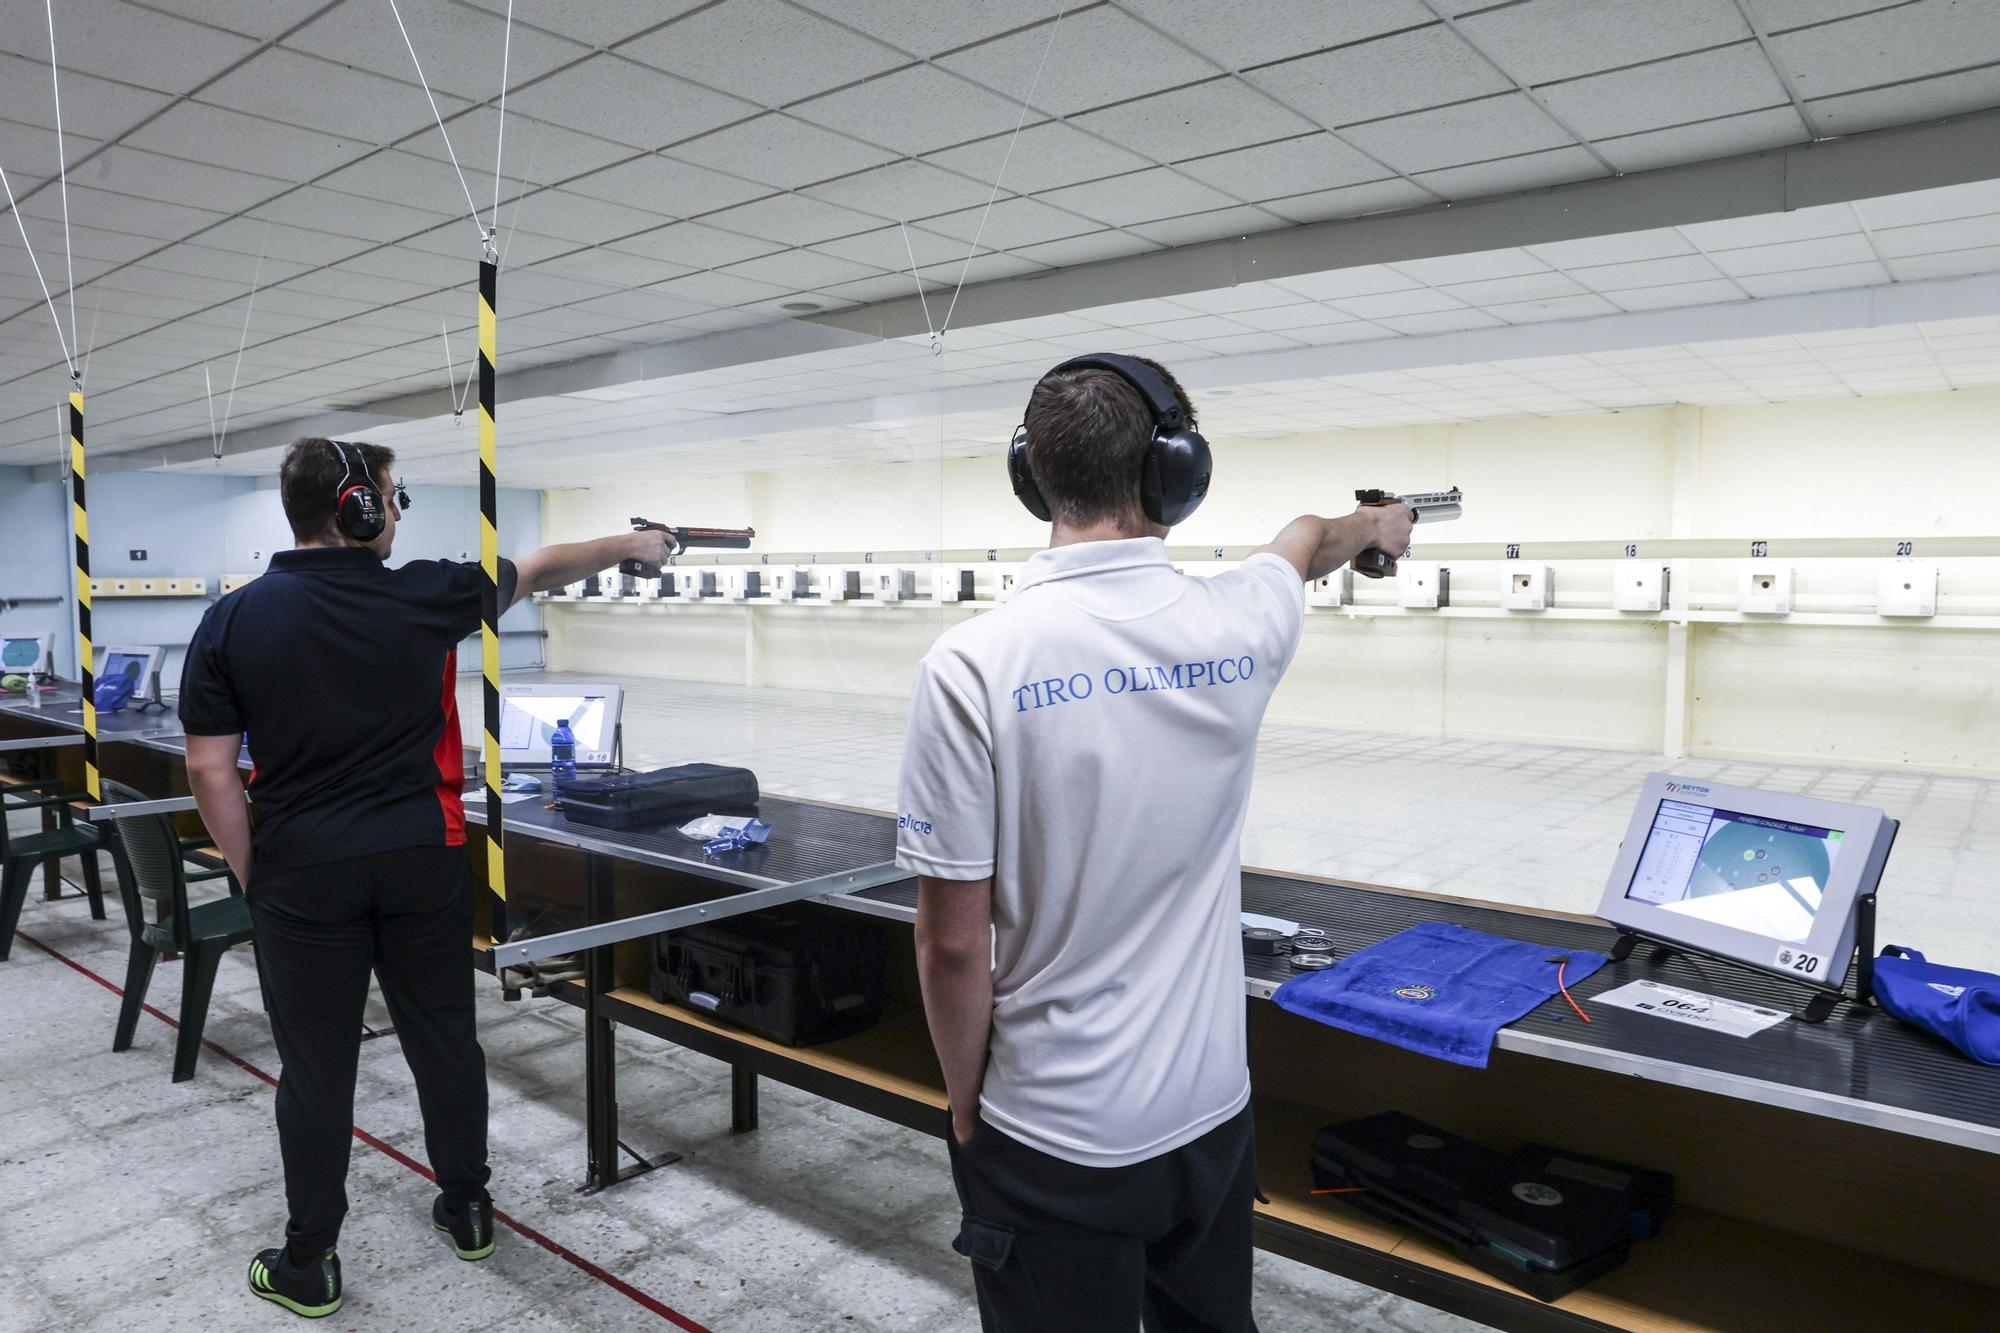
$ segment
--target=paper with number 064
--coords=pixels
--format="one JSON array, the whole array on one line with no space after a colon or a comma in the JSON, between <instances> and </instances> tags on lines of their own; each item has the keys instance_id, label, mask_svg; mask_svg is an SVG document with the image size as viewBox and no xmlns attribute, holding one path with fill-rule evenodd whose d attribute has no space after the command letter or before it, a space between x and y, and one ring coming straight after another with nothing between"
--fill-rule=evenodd
<instances>
[{"instance_id":1,"label":"paper with number 064","mask_svg":"<svg viewBox=\"0 0 2000 1333\"><path fill-rule=\"evenodd\" d=\"M1590 1003L1624 1008L1746 1039L1790 1016L1785 1012L1730 1000L1725 998L1642 980L1632 982L1590 998Z\"/></svg>"}]
</instances>

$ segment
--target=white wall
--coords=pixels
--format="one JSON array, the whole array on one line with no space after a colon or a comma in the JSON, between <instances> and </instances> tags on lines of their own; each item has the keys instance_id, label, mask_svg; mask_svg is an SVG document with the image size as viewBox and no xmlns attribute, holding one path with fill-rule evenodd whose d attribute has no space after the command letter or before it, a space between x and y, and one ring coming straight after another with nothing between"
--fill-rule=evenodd
<instances>
[{"instance_id":1,"label":"white wall","mask_svg":"<svg viewBox=\"0 0 2000 1333\"><path fill-rule=\"evenodd\" d=\"M1173 541L1196 546L1260 542L1299 510L1343 511L1357 487L1465 488L1467 514L1433 541L1641 540L1661 537L1927 536L2000 534L2000 390L1751 407L1666 410L1217 442L1217 489ZM2000 710L1993 707L2000 632L1927 628L1695 625L1681 640L1657 622L1316 617L1272 711L1274 719L1356 729L1530 740L1647 751L1671 747L1671 665L1683 653L1688 674L1686 739L1696 754L1832 759L1984 773L2000 770ZM557 541L616 530L633 511L677 522L756 525L763 550L801 551L1038 545L1046 533L1012 501L998 457L817 469L549 495L547 532ZM552 664L672 677L899 694L930 639L968 611L798 607L613 608L560 605L549 614ZM1875 586L1872 560L1795 561L1800 599L1810 607L1867 609ZM1943 561L1942 610L2000 610L2000 559ZM1556 565L1561 603L1608 605L1610 569L1604 561ZM1735 596L1735 562L1697 561L1682 570L1690 594L1726 604ZM1494 600L1501 568L1484 562L1455 570L1454 590L1462 603Z\"/></svg>"}]
</instances>

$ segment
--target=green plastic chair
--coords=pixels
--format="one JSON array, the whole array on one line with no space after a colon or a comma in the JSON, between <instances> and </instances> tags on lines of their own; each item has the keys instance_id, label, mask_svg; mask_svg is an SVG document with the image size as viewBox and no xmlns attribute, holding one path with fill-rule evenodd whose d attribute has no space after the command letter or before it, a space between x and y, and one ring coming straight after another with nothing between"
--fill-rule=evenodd
<instances>
[{"instance_id":1,"label":"green plastic chair","mask_svg":"<svg viewBox=\"0 0 2000 1333\"><path fill-rule=\"evenodd\" d=\"M252 938L251 917L242 889L228 869L189 872L184 859L189 851L206 843L205 839L181 840L168 814L130 815L115 822L108 839L131 939L122 1005L112 1048L117 1053L129 1049L155 967L163 952L182 955L184 971L172 1081L185 1081L193 1077L219 962L225 951ZM190 907L188 884L226 878L229 896ZM120 783L103 783L107 802L143 801L150 798ZM164 920L150 920L146 908L148 903L164 905Z\"/></svg>"},{"instance_id":2,"label":"green plastic chair","mask_svg":"<svg viewBox=\"0 0 2000 1333\"><path fill-rule=\"evenodd\" d=\"M104 844L97 827L76 823L69 805L80 797L63 791L58 781L47 780L0 787L0 962L8 958L26 896L37 867L46 860L80 856L92 918L103 921L105 913L97 854ZM58 828L32 834L9 836L6 814L29 809L57 812Z\"/></svg>"}]
</instances>

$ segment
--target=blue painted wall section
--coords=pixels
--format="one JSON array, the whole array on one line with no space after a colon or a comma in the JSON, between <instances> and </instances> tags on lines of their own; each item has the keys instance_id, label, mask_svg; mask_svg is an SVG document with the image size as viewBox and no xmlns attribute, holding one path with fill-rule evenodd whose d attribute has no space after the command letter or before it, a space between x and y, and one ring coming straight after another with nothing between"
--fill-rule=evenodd
<instances>
[{"instance_id":1,"label":"blue painted wall section","mask_svg":"<svg viewBox=\"0 0 2000 1333\"><path fill-rule=\"evenodd\" d=\"M262 574L272 553L293 545L274 479L145 472L93 474L90 491L93 578L197 576L209 579L209 597L151 599L99 597L93 610L96 645L164 645L169 649L162 682L170 692L179 680L181 653L226 575ZM0 597L68 596L70 575L65 486L60 481L34 482L26 468L0 469ZM478 492L472 487L417 486L399 531L394 560L478 558ZM68 605L25 607L0 614L0 633L56 633L59 671L73 677L75 642ZM499 496L503 553L525 553L542 544L540 492L504 489ZM525 601L502 617L502 668L540 666L543 660L539 610ZM460 656L461 672L478 673L477 651ZM143 562L131 557L135 549L147 552Z\"/></svg>"}]
</instances>

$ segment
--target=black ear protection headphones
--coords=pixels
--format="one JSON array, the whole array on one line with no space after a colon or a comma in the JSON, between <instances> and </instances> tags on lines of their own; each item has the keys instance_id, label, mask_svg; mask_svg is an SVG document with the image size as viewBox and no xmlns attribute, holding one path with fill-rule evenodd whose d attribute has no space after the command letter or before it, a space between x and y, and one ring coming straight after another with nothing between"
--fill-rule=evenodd
<instances>
[{"instance_id":1,"label":"black ear protection headphones","mask_svg":"<svg viewBox=\"0 0 2000 1333\"><path fill-rule=\"evenodd\" d=\"M386 528L387 521L383 496L366 472L365 458L360 449L348 442L329 440L343 464L344 473L336 491L336 522L342 532L354 540L366 543L377 539ZM407 512L411 505L408 493L399 478L392 487L398 513Z\"/></svg>"},{"instance_id":2,"label":"black ear protection headphones","mask_svg":"<svg viewBox=\"0 0 2000 1333\"><path fill-rule=\"evenodd\" d=\"M1140 490L1143 513L1153 523L1171 527L1191 516L1207 496L1212 476L1212 455L1206 439L1188 426L1181 404L1170 386L1155 370L1134 358L1113 354L1095 354L1069 359L1046 373L1052 375L1072 370L1099 369L1116 375L1137 390L1152 416L1152 436L1141 463ZM1047 523L1054 516L1032 473L1028 455L1026 418L1014 434L1008 453L1008 471L1014 494L1033 515Z\"/></svg>"}]
</instances>

